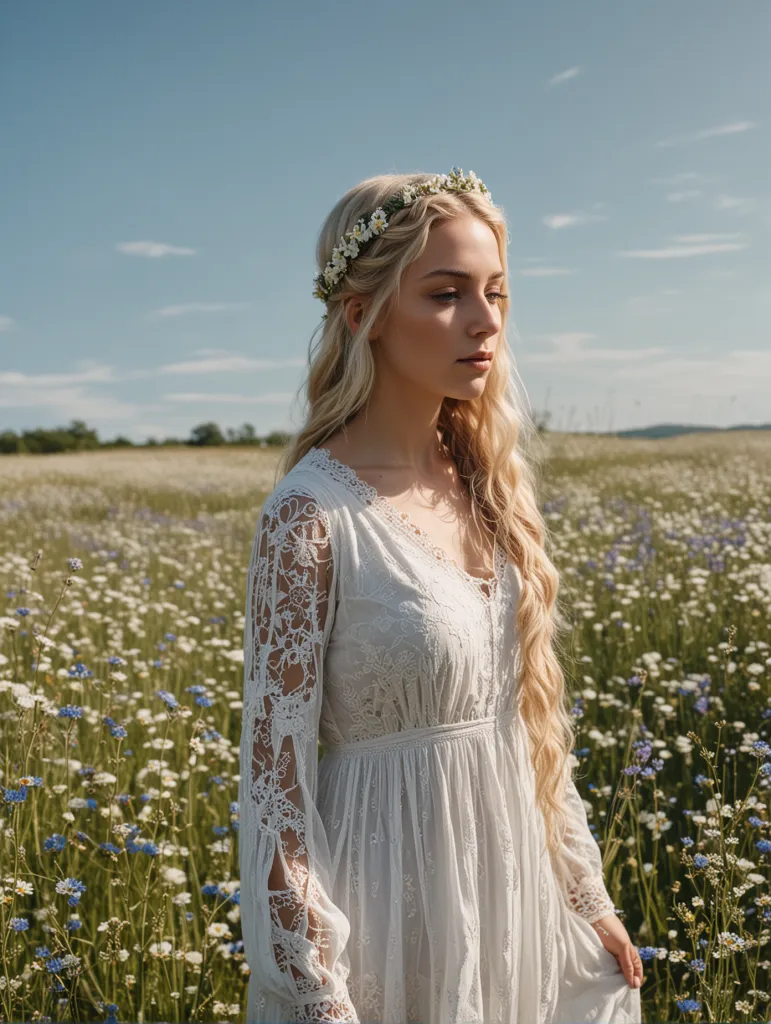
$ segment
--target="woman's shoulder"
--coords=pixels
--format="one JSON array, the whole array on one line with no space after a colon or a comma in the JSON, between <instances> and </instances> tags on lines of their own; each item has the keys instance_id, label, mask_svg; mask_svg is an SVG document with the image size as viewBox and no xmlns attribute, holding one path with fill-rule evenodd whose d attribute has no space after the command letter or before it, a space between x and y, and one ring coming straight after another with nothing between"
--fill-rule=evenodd
<instances>
[{"instance_id":1,"label":"woman's shoulder","mask_svg":"<svg viewBox=\"0 0 771 1024\"><path fill-rule=\"evenodd\" d=\"M275 515L283 509L291 509L296 513L323 520L328 524L336 519L345 503L343 494L334 481L321 471L313 458L312 451L300 459L276 484L274 488L266 497L261 508L261 514Z\"/></svg>"}]
</instances>

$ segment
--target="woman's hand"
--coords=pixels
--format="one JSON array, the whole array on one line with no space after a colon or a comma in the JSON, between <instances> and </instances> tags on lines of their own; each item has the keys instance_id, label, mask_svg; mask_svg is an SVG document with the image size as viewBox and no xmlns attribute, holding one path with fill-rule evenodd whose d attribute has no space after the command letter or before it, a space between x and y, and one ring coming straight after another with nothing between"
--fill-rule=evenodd
<instances>
[{"instance_id":1,"label":"woman's hand","mask_svg":"<svg viewBox=\"0 0 771 1024\"><path fill-rule=\"evenodd\" d=\"M642 986L643 974L642 963L637 948L632 942L624 925L616 914L608 914L592 924L598 933L605 948L616 957L629 987L638 988Z\"/></svg>"}]
</instances>

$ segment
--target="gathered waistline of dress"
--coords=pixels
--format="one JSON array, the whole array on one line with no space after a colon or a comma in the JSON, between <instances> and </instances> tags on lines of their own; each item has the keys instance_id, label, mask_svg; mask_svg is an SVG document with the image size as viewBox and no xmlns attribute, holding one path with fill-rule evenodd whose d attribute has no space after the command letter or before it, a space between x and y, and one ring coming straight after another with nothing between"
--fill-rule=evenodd
<instances>
[{"instance_id":1,"label":"gathered waistline of dress","mask_svg":"<svg viewBox=\"0 0 771 1024\"><path fill-rule=\"evenodd\" d=\"M444 723L420 728L411 728L379 736L341 744L332 744L324 747L324 756L333 757L363 753L387 751L407 746L444 741L485 732L494 732L497 728L508 724L518 716L520 710L516 707L494 716L457 722Z\"/></svg>"}]
</instances>

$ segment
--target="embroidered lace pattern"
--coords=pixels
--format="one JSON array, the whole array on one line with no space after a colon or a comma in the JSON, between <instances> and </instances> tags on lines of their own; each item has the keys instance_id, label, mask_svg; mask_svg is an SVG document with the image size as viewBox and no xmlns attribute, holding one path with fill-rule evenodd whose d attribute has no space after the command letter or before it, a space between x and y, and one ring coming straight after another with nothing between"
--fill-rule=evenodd
<instances>
[{"instance_id":1,"label":"embroidered lace pattern","mask_svg":"<svg viewBox=\"0 0 771 1024\"><path fill-rule=\"evenodd\" d=\"M586 807L571 775L568 782L566 793L566 805L568 813L568 826L563 841L563 846L557 867L557 874L562 883L568 902L572 909L591 924L608 914L615 913L615 907L604 883L601 851L589 828Z\"/></svg>"},{"instance_id":2,"label":"embroidered lace pattern","mask_svg":"<svg viewBox=\"0 0 771 1024\"><path fill-rule=\"evenodd\" d=\"M450 570L471 585L472 589L485 600L490 601L496 594L507 559L506 550L494 543L493 574L487 577L478 576L467 572L438 544L404 512L400 511L390 500L379 494L376 488L362 479L353 468L333 457L327 448L312 447L305 457L307 461L320 466L355 493L365 504L375 507L393 525L412 534L429 554L446 564Z\"/></svg>"},{"instance_id":3,"label":"embroidered lace pattern","mask_svg":"<svg viewBox=\"0 0 771 1024\"><path fill-rule=\"evenodd\" d=\"M291 1010L289 1020L321 1022L358 1021L337 957L343 949L346 921L328 897L328 847L314 798L323 653L334 570L328 516L311 495L293 494L281 497L277 494L264 505L248 573L247 628L253 632L245 650L244 738L251 736L250 760L241 767L248 781L243 794L251 803L243 816L246 826L239 839L243 852L241 884L248 891L248 914L259 916L250 926L250 954L259 967L264 991Z\"/></svg>"}]
</instances>

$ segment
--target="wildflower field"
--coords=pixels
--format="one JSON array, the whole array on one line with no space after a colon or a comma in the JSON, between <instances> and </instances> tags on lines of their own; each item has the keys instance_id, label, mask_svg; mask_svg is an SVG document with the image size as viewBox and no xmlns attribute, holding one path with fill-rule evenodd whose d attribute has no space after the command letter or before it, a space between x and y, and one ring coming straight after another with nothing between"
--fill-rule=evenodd
<instances>
[{"instance_id":1,"label":"wildflower field","mask_svg":"<svg viewBox=\"0 0 771 1024\"><path fill-rule=\"evenodd\" d=\"M238 865L238 785L245 574L259 507L274 484L275 453L261 449L183 448L0 458L0 799L0 1021L242 1021L248 972L241 943ZM574 624L567 672L578 729L579 784L604 854L608 888L644 961L643 1004L646 1022L771 1020L771 831L768 804L771 788L771 648L771 434L738 431L653 442L549 435L536 453L541 464L543 510L554 539L551 553L562 575L562 606Z\"/></svg>"}]
</instances>

